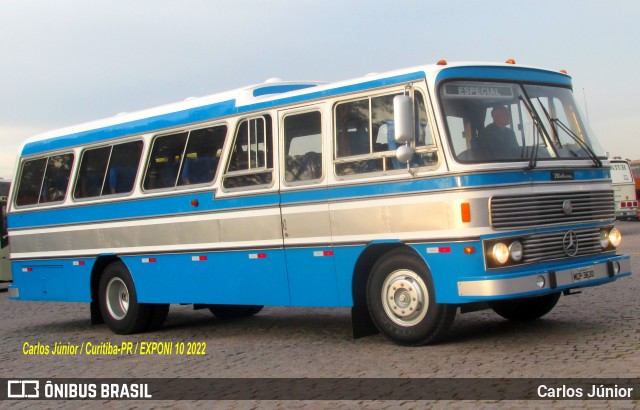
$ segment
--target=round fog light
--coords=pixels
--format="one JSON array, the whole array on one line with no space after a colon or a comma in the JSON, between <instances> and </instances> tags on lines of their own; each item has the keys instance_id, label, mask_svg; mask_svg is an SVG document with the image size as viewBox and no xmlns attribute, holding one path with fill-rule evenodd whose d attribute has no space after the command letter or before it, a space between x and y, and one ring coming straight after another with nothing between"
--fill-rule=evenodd
<instances>
[{"instance_id":1,"label":"round fog light","mask_svg":"<svg viewBox=\"0 0 640 410\"><path fill-rule=\"evenodd\" d=\"M506 263L509 257L509 248L503 243L498 243L493 246L492 251L492 255L495 261L499 263L499 264L503 264Z\"/></svg>"},{"instance_id":2,"label":"round fog light","mask_svg":"<svg viewBox=\"0 0 640 410\"><path fill-rule=\"evenodd\" d=\"M602 230L601 229L600 234L599 242L602 249L606 249L609 245L609 235L607 231L606 230Z\"/></svg>"},{"instance_id":3,"label":"round fog light","mask_svg":"<svg viewBox=\"0 0 640 410\"><path fill-rule=\"evenodd\" d=\"M511 259L516 262L518 262L522 260L523 254L523 247L520 241L515 241L510 244L508 249L510 254Z\"/></svg>"},{"instance_id":4,"label":"round fog light","mask_svg":"<svg viewBox=\"0 0 640 410\"><path fill-rule=\"evenodd\" d=\"M618 247L620 244L622 239L620 231L615 228L612 228L609 232L608 237L610 242L614 247Z\"/></svg>"},{"instance_id":5,"label":"round fog light","mask_svg":"<svg viewBox=\"0 0 640 410\"><path fill-rule=\"evenodd\" d=\"M544 288L545 284L545 278L543 275L539 275L537 278L536 285L540 288Z\"/></svg>"}]
</instances>

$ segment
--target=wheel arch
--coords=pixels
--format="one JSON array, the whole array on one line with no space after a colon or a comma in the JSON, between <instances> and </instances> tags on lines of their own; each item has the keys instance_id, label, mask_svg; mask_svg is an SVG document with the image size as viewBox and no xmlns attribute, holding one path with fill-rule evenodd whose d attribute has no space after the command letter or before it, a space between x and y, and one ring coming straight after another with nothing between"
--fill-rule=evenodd
<instances>
[{"instance_id":1,"label":"wheel arch","mask_svg":"<svg viewBox=\"0 0 640 410\"><path fill-rule=\"evenodd\" d=\"M110 264L121 260L118 256L112 254L108 255L99 255L96 260L92 268L90 282L91 301L90 304L91 324L100 324L104 323L100 310L99 303L99 287L100 279L106 267Z\"/></svg>"},{"instance_id":2,"label":"wheel arch","mask_svg":"<svg viewBox=\"0 0 640 410\"><path fill-rule=\"evenodd\" d=\"M352 296L353 300L352 313L352 330L354 338L359 338L375 334L379 332L371 318L367 302L367 283L373 267L377 261L384 257L391 252L402 249L407 250L415 254L422 259L424 258L410 246L400 241L393 242L373 243L368 245L360 255L355 263L352 281Z\"/></svg>"}]
</instances>

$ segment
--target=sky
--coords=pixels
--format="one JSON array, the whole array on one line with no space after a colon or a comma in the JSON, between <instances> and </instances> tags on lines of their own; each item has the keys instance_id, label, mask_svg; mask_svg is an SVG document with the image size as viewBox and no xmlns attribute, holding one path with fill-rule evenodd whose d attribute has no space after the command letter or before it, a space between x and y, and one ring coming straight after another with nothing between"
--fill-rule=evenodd
<instances>
[{"instance_id":1,"label":"sky","mask_svg":"<svg viewBox=\"0 0 640 410\"><path fill-rule=\"evenodd\" d=\"M518 63L557 70L566 69L572 77L575 96L603 148L613 156L640 160L637 123L640 118L640 82L632 77L640 72L640 2L636 0L595 1L591 0L465 0L321 0L120 0L98 1L76 0L0 0L0 177L12 178L20 145L31 136L49 130L179 101L188 97L208 95L258 83L274 77L290 80L337 81L417 65L434 63L439 60L503 62L512 57Z\"/></svg>"}]
</instances>

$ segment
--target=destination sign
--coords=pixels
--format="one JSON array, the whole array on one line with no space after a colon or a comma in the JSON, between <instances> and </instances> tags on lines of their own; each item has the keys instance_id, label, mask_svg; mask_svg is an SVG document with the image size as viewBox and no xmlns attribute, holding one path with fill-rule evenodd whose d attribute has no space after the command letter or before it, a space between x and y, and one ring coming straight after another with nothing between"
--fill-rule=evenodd
<instances>
[{"instance_id":1,"label":"destination sign","mask_svg":"<svg viewBox=\"0 0 640 410\"><path fill-rule=\"evenodd\" d=\"M505 98L503 99L513 98L513 91L511 86L484 85L470 84L451 84L445 85L444 92L445 96L452 97L479 98Z\"/></svg>"}]
</instances>

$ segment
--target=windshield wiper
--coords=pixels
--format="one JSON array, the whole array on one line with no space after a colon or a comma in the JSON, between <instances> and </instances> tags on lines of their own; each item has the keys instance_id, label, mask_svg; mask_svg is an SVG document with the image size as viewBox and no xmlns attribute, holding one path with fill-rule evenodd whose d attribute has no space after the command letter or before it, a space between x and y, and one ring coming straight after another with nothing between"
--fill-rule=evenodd
<instances>
[{"instance_id":1,"label":"windshield wiper","mask_svg":"<svg viewBox=\"0 0 640 410\"><path fill-rule=\"evenodd\" d=\"M529 165L524 169L530 170L535 168L537 164L538 150L540 135L547 135L546 130L543 125L536 111L531 105L529 97L523 87L521 87L521 91L522 91L526 98L526 99L521 96L518 97L522 102L532 119L532 120L538 131L538 132L534 134L534 138L531 155L530 154Z\"/></svg>"},{"instance_id":2,"label":"windshield wiper","mask_svg":"<svg viewBox=\"0 0 640 410\"><path fill-rule=\"evenodd\" d=\"M595 167L601 168L603 165L601 160L597 156L591 148L578 136L565 124L557 118L552 118L538 97L537 99L547 119L552 126L553 130L553 124L557 125L564 131L582 148L586 151L589 157L594 163ZM559 138L555 134L555 128L554 131L554 135L558 143L560 143Z\"/></svg>"}]
</instances>

